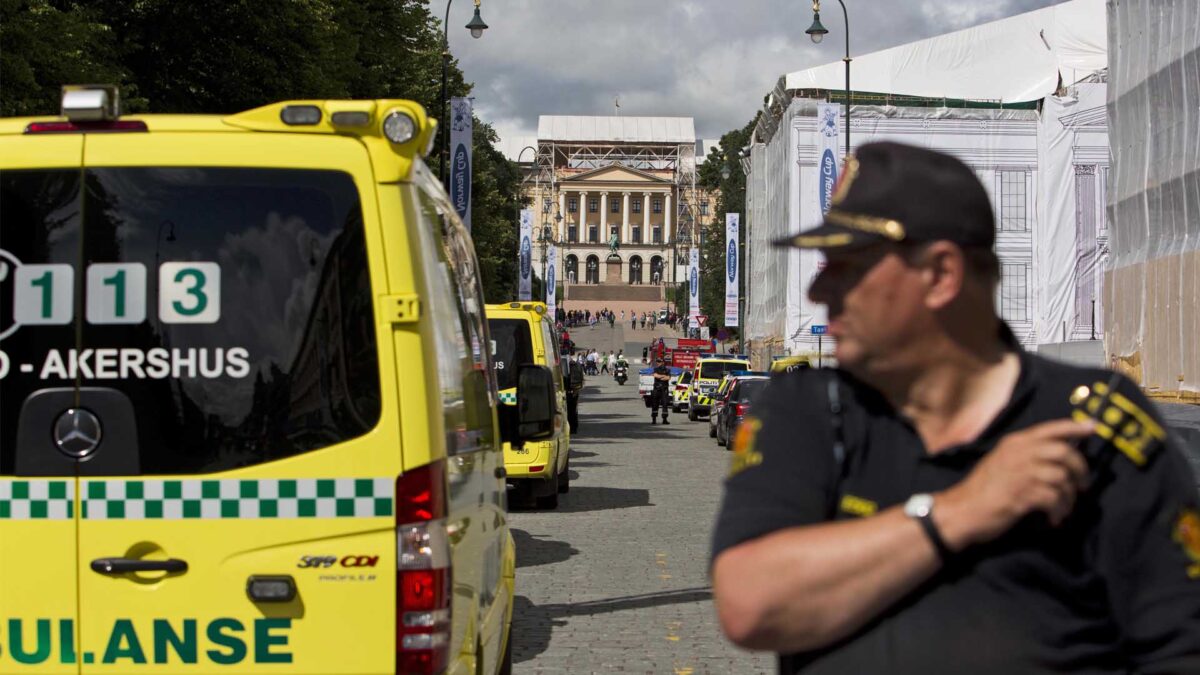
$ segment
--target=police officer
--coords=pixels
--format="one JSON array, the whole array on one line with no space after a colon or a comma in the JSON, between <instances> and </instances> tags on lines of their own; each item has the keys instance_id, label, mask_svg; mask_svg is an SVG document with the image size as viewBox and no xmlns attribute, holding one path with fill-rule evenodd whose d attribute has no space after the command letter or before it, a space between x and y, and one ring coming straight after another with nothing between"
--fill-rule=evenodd
<instances>
[{"instance_id":1,"label":"police officer","mask_svg":"<svg viewBox=\"0 0 1200 675\"><path fill-rule=\"evenodd\" d=\"M651 394L651 414L652 424L656 424L658 415L661 407L662 422L665 426L669 424L668 417L670 410L670 393L669 388L671 373L662 356L655 359L655 367L653 371L653 388Z\"/></svg>"},{"instance_id":2,"label":"police officer","mask_svg":"<svg viewBox=\"0 0 1200 675\"><path fill-rule=\"evenodd\" d=\"M873 143L849 158L823 224L786 241L792 246L821 249L827 262L808 294L827 307L840 370L805 369L777 376L734 440L734 464L716 524L712 573L717 611L725 634L742 647L779 652L784 673L1200 673L1200 516L1192 471L1148 402L1131 382L1110 372L1055 363L1023 351L993 306L998 276L992 208L972 169L945 154L893 143Z\"/></svg>"}]
</instances>

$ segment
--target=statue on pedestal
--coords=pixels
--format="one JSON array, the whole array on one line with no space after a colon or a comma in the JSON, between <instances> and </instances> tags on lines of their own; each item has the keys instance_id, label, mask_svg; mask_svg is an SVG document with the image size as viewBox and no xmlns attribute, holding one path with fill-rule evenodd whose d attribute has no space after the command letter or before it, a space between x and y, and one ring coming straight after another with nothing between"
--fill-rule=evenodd
<instances>
[{"instance_id":1,"label":"statue on pedestal","mask_svg":"<svg viewBox=\"0 0 1200 675\"><path fill-rule=\"evenodd\" d=\"M610 237L608 244L610 249L609 257L614 258L619 257L618 251L619 249L619 240L617 234L613 233Z\"/></svg>"}]
</instances>

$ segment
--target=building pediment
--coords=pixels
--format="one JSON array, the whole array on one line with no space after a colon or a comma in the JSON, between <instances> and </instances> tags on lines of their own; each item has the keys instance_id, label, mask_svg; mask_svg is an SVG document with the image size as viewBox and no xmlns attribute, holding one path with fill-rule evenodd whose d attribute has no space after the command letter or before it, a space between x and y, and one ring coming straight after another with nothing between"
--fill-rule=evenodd
<instances>
[{"instance_id":1,"label":"building pediment","mask_svg":"<svg viewBox=\"0 0 1200 675\"><path fill-rule=\"evenodd\" d=\"M598 168L562 180L563 183L626 183L671 185L672 182L649 173L636 169L617 164Z\"/></svg>"}]
</instances>

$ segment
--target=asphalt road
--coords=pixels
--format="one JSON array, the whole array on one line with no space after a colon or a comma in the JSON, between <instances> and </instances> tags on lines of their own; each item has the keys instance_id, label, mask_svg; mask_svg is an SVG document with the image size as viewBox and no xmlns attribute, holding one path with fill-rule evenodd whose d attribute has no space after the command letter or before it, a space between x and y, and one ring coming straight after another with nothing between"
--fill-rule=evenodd
<instances>
[{"instance_id":1,"label":"asphalt road","mask_svg":"<svg viewBox=\"0 0 1200 675\"><path fill-rule=\"evenodd\" d=\"M707 423L690 423L684 415L671 415L671 426L650 425L648 411L637 396L636 379L620 387L606 375L589 378L581 399L581 427L571 444L571 489L554 512L514 508L511 519L517 550L516 602L513 619L515 673L621 672L694 674L774 672L771 656L740 651L721 636L714 613L707 570L711 527L720 497L720 483L728 468L729 455L707 436Z\"/></svg>"}]
</instances>

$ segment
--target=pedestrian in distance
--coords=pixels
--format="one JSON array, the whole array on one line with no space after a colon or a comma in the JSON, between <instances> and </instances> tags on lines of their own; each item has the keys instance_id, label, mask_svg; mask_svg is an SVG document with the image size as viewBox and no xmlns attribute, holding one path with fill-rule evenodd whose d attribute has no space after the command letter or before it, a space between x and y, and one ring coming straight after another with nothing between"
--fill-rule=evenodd
<instances>
[{"instance_id":1,"label":"pedestrian in distance","mask_svg":"<svg viewBox=\"0 0 1200 675\"><path fill-rule=\"evenodd\" d=\"M662 357L656 357L653 373L653 386L651 396L651 418L652 424L656 424L660 408L663 425L669 425L668 417L670 410L670 401L669 388L671 373Z\"/></svg>"},{"instance_id":2,"label":"pedestrian in distance","mask_svg":"<svg viewBox=\"0 0 1200 675\"><path fill-rule=\"evenodd\" d=\"M723 632L741 647L778 652L781 673L992 673L1200 673L1200 515L1192 471L1148 400L1130 380L1104 370L1063 364L1024 351L994 307L999 273L992 206L973 169L946 154L894 143L870 143L847 159L822 224L781 243L823 252L827 263L807 292L814 302L826 305L839 369L801 369L777 376L735 433L733 461L714 535L712 573L715 604Z\"/></svg>"},{"instance_id":3,"label":"pedestrian in distance","mask_svg":"<svg viewBox=\"0 0 1200 675\"><path fill-rule=\"evenodd\" d=\"M609 358L605 355L600 355L599 360L601 364L600 369L601 374L609 374Z\"/></svg>"}]
</instances>

